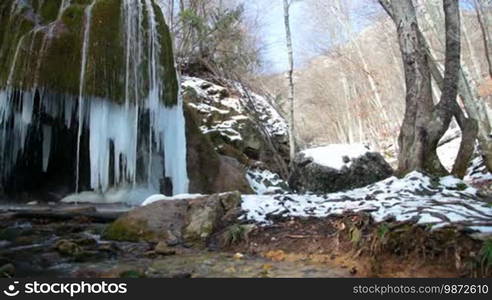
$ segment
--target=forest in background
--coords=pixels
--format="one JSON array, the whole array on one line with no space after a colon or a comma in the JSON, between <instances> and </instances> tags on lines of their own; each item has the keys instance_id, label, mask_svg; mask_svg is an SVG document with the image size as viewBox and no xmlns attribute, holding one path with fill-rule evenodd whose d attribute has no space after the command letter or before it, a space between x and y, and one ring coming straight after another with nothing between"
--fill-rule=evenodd
<instances>
[{"instance_id":1,"label":"forest in background","mask_svg":"<svg viewBox=\"0 0 492 300\"><path fill-rule=\"evenodd\" d=\"M331 143L369 143L380 151L394 154L397 150L397 139L405 108L405 79L395 26L380 4L374 0L340 1L303 0L293 2L298 6L296 14L301 16L305 22L302 29L309 28L310 32L300 45L294 41L295 64L294 79L296 93L295 112L296 139L301 148ZM266 53L272 46L262 33L271 20L267 17L270 9L281 9L280 3L270 4L263 3L246 5L240 1L163 1L161 3L168 15L176 40L177 59L189 68L185 73L205 71L203 67L219 78L229 78L240 79L254 89L269 94L272 102L287 116L287 81L284 73L271 73L275 68ZM461 0L462 66L474 91L474 97L490 106L492 90L486 44L489 29L481 24L478 13L478 2L474 0ZM431 46L435 61L443 70L445 49L444 32L444 14L441 1L420 1L414 1L420 28ZM434 99L440 99L440 91L434 79L433 84ZM489 6L482 12L482 19L490 19L492 14Z\"/></svg>"}]
</instances>

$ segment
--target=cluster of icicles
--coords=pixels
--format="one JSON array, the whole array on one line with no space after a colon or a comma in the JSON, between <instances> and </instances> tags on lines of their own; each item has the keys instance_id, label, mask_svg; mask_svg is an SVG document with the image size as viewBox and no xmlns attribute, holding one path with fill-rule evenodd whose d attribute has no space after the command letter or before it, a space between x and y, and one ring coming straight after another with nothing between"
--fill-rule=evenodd
<instances>
[{"instance_id":1,"label":"cluster of icicles","mask_svg":"<svg viewBox=\"0 0 492 300\"><path fill-rule=\"evenodd\" d=\"M142 112L148 112L149 144L144 147L147 156L145 169L145 174L139 174L138 178L146 178L145 182L151 190L158 190L160 180L164 177L171 178L173 194L187 193L188 181L186 167L186 151L185 122L180 98L175 106L165 106L160 99L163 87L157 71L164 66L159 65L160 45L154 8L152 0L122 0L122 7L124 22L126 66L125 83L125 98L122 105L103 99L92 97L85 94L84 90L90 39L92 10L97 0L93 0L92 4L86 7L79 92L78 96L48 93L41 86L30 89L14 90L11 85L20 49L25 38L29 33L20 38L11 67L6 89L0 91L0 179L12 174L19 156L23 153L29 128L33 126L34 100L37 92L40 99L39 104L41 112L55 119L64 121L65 127L74 129L77 133L76 182L76 191L80 190L79 182L81 165L81 138L84 131L89 132L90 176L90 185L92 189L104 192L110 188L110 172L114 174L114 183L118 186L135 186L143 182L137 182L137 162L139 150L138 137L142 130ZM46 173L51 159L57 159L50 156L53 140L53 128L49 125L41 125L43 137L42 153L42 167ZM71 0L63 0L58 15L58 20L48 25L47 41L53 31L54 23L59 21L65 9L71 4ZM22 1L16 1L11 10L22 9ZM142 27L144 16L148 22L147 29ZM143 30L147 30L148 39L143 39ZM114 163L110 164L111 151L113 151ZM141 94L147 95L145 99L138 99ZM148 71L148 75L141 74L143 69ZM149 82L143 83L143 78L148 78ZM113 164L115 170L109 170ZM41 47L46 47L46 40ZM144 86L147 90L142 92Z\"/></svg>"}]
</instances>

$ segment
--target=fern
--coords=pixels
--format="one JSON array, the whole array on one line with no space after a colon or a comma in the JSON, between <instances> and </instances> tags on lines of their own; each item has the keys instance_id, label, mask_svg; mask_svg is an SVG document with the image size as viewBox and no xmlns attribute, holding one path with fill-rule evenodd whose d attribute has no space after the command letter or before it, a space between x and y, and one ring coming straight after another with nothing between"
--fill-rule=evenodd
<instances>
[{"instance_id":1,"label":"fern","mask_svg":"<svg viewBox=\"0 0 492 300\"><path fill-rule=\"evenodd\" d=\"M481 263L482 267L484 267L488 268L492 266L492 240L488 240L485 242L484 243L480 252L481 259Z\"/></svg>"}]
</instances>

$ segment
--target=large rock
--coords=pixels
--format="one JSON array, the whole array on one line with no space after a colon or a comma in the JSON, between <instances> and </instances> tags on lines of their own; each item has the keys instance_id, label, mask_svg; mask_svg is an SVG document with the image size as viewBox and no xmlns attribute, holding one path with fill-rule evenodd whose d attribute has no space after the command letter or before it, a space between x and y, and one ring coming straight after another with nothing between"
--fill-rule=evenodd
<instances>
[{"instance_id":1,"label":"large rock","mask_svg":"<svg viewBox=\"0 0 492 300\"><path fill-rule=\"evenodd\" d=\"M226 193L200 196L191 196L187 199L175 200L167 200L157 201L147 205L135 209L124 215L108 226L103 235L104 239L137 242L137 241L164 242L168 244L186 243L198 246L205 246L210 236L224 225L234 218L240 209L241 194L237 192Z\"/></svg>"},{"instance_id":2,"label":"large rock","mask_svg":"<svg viewBox=\"0 0 492 300\"><path fill-rule=\"evenodd\" d=\"M367 152L358 157L352 158L345 156L340 157L345 163L339 168L323 165L301 152L296 157L293 163L293 171L289 179L289 184L291 188L299 192L328 193L362 187L382 180L392 176L393 172L392 168L379 153L371 152Z\"/></svg>"},{"instance_id":3,"label":"large rock","mask_svg":"<svg viewBox=\"0 0 492 300\"><path fill-rule=\"evenodd\" d=\"M247 181L245 169L235 158L219 155L209 137L201 132L198 125L199 115L188 106L184 107L186 123L187 151L187 169L190 182L189 189L189 193L202 193L209 194L236 191L243 193L248 194L253 192Z\"/></svg>"},{"instance_id":4,"label":"large rock","mask_svg":"<svg viewBox=\"0 0 492 300\"><path fill-rule=\"evenodd\" d=\"M199 78L191 77L183 77L182 85L183 97L187 109L192 111L195 116L195 122L201 131L209 140L218 154L234 158L243 165L250 167L260 162L275 173L286 174L288 158L288 142L287 123L265 97L256 94L230 81L227 88Z\"/></svg>"}]
</instances>

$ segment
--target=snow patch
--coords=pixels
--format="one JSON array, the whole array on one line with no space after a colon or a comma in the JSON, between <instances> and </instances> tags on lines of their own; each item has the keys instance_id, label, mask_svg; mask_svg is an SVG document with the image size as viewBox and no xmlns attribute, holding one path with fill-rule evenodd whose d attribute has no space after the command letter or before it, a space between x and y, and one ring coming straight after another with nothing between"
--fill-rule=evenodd
<instances>
[{"instance_id":1,"label":"snow patch","mask_svg":"<svg viewBox=\"0 0 492 300\"><path fill-rule=\"evenodd\" d=\"M256 193L260 195L267 194L274 194L285 193L288 187L288 183L283 180L279 175L268 170L256 169L249 169L247 172L246 177L251 187Z\"/></svg>"},{"instance_id":2,"label":"snow patch","mask_svg":"<svg viewBox=\"0 0 492 300\"><path fill-rule=\"evenodd\" d=\"M193 199L199 198L205 196L201 194L180 194L172 196L167 196L160 194L150 195L147 199L145 199L141 205L141 206L145 206L159 201L161 201L180 200Z\"/></svg>"},{"instance_id":3,"label":"snow patch","mask_svg":"<svg viewBox=\"0 0 492 300\"><path fill-rule=\"evenodd\" d=\"M483 202L477 201L477 190L463 185L463 181L449 177L436 180L417 172L413 172L402 178L392 177L369 186L344 192L333 193L321 196L308 194L304 195L289 194L279 195L243 195L242 207L245 213L242 218L262 224L272 224L270 217L274 216L291 217L325 217L335 215L342 215L348 212L368 212L378 223L386 220L407 221L412 220L419 224L430 224L435 228L452 224L456 224L483 232L492 230L492 208Z\"/></svg>"},{"instance_id":4,"label":"snow patch","mask_svg":"<svg viewBox=\"0 0 492 300\"><path fill-rule=\"evenodd\" d=\"M307 157L312 159L314 163L324 166L339 170L343 167L349 167L352 160L364 155L370 151L369 147L365 145L361 144L331 144L331 145L315 148L308 149L301 152L303 154Z\"/></svg>"}]
</instances>

